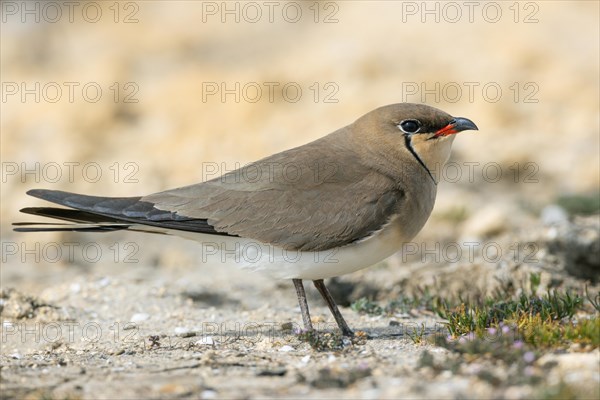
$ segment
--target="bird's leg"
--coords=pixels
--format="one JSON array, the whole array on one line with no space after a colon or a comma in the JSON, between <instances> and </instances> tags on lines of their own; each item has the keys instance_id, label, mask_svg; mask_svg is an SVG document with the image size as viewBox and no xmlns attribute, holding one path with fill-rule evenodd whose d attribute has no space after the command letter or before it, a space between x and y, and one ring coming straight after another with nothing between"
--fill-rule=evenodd
<instances>
[{"instance_id":1,"label":"bird's leg","mask_svg":"<svg viewBox=\"0 0 600 400\"><path fill-rule=\"evenodd\" d=\"M304 328L308 331L313 331L313 328L310 316L308 305L304 288L303 284L301 279L292 279L296 290L297 295L300 308L302 313L302 317L304 325Z\"/></svg>"},{"instance_id":2,"label":"bird's leg","mask_svg":"<svg viewBox=\"0 0 600 400\"><path fill-rule=\"evenodd\" d=\"M333 298L328 290L324 284L324 280L320 279L313 281L314 285L317 289L323 298L326 302L338 325L344 336L352 337L353 333L347 324L339 310Z\"/></svg>"}]
</instances>

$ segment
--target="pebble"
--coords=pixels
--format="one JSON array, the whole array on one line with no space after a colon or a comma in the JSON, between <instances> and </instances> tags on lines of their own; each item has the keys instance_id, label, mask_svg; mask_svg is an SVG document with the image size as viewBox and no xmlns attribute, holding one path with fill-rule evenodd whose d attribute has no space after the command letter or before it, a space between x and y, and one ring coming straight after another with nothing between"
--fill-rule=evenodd
<instances>
[{"instance_id":1,"label":"pebble","mask_svg":"<svg viewBox=\"0 0 600 400\"><path fill-rule=\"evenodd\" d=\"M290 352L296 350L291 346L287 345L283 345L279 350L281 352Z\"/></svg>"},{"instance_id":2,"label":"pebble","mask_svg":"<svg viewBox=\"0 0 600 400\"><path fill-rule=\"evenodd\" d=\"M202 399L213 399L217 398L217 392L213 390L205 390L201 392L200 397Z\"/></svg>"},{"instance_id":3,"label":"pebble","mask_svg":"<svg viewBox=\"0 0 600 400\"><path fill-rule=\"evenodd\" d=\"M196 345L213 345L214 343L214 341L212 337L210 336L205 336L207 337L203 337L199 340L194 343Z\"/></svg>"},{"instance_id":4,"label":"pebble","mask_svg":"<svg viewBox=\"0 0 600 400\"><path fill-rule=\"evenodd\" d=\"M472 237L483 238L495 235L503 232L509 228L509 215L511 215L511 211L496 204L492 204L481 209L474 213L465 223L462 234L465 237Z\"/></svg>"},{"instance_id":5,"label":"pebble","mask_svg":"<svg viewBox=\"0 0 600 400\"><path fill-rule=\"evenodd\" d=\"M190 332L190 329L186 327L175 327L174 329L174 333L177 335L181 335L186 334Z\"/></svg>"},{"instance_id":6,"label":"pebble","mask_svg":"<svg viewBox=\"0 0 600 400\"><path fill-rule=\"evenodd\" d=\"M146 313L135 313L137 314L133 314L129 322L136 323L148 320L150 317L150 315Z\"/></svg>"},{"instance_id":7,"label":"pebble","mask_svg":"<svg viewBox=\"0 0 600 400\"><path fill-rule=\"evenodd\" d=\"M555 225L567 222L568 220L568 215L566 211L561 207L555 204L551 204L543 208L541 212L541 219L544 225Z\"/></svg>"},{"instance_id":8,"label":"pebble","mask_svg":"<svg viewBox=\"0 0 600 400\"><path fill-rule=\"evenodd\" d=\"M97 281L97 285L100 287L104 287L109 285L111 281L110 278L106 277L104 277Z\"/></svg>"}]
</instances>

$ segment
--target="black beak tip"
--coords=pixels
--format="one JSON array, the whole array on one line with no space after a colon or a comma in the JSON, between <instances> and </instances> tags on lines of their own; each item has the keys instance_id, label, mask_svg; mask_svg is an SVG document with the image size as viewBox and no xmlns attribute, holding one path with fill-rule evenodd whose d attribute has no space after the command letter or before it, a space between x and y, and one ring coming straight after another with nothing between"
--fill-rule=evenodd
<instances>
[{"instance_id":1,"label":"black beak tip","mask_svg":"<svg viewBox=\"0 0 600 400\"><path fill-rule=\"evenodd\" d=\"M479 130L475 123L468 119L466 118L458 117L454 119L453 125L455 130L459 132L461 131L468 130Z\"/></svg>"}]
</instances>

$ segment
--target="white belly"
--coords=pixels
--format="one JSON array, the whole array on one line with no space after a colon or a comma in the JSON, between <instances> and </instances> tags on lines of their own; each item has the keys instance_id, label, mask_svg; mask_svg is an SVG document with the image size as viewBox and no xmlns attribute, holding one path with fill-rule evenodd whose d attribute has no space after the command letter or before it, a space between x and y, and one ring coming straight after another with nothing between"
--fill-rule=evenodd
<instances>
[{"instance_id":1,"label":"white belly","mask_svg":"<svg viewBox=\"0 0 600 400\"><path fill-rule=\"evenodd\" d=\"M236 265L241 268L264 273L278 279L305 279L309 280L324 279L354 272L372 265L390 256L400 249L403 243L411 239L403 237L399 229L395 229L395 223L390 223L383 229L367 239L339 248L316 252L288 250L275 246L243 238L209 235L178 231L169 231L168 233L183 237L200 243L202 263L216 263Z\"/></svg>"}]
</instances>

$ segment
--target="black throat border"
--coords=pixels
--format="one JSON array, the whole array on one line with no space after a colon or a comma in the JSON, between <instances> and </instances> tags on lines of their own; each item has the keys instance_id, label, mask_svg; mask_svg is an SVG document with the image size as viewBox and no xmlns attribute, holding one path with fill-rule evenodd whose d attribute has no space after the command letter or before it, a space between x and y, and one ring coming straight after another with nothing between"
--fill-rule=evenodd
<instances>
[{"instance_id":1,"label":"black throat border","mask_svg":"<svg viewBox=\"0 0 600 400\"><path fill-rule=\"evenodd\" d=\"M407 148L419 163L427 172L431 178L435 185L437 185L437 183L433 176L431 172L413 148L410 135L405 135L405 144Z\"/></svg>"}]
</instances>

